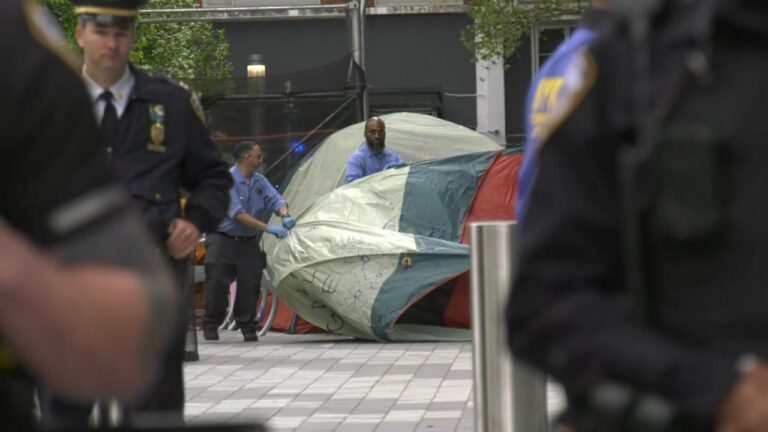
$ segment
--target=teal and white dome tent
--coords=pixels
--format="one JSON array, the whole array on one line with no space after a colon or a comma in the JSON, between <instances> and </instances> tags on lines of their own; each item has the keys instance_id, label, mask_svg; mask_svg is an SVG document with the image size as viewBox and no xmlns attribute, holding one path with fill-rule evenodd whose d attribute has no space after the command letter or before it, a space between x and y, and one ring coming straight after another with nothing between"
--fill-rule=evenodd
<instances>
[{"instance_id":1,"label":"teal and white dome tent","mask_svg":"<svg viewBox=\"0 0 768 432\"><path fill-rule=\"evenodd\" d=\"M425 309L404 319L410 308L468 271L469 252L463 238L472 205L492 167L513 156L485 136L455 124L425 115L401 113L383 116L387 130L387 147L396 151L412 165L382 172L345 185L343 179L347 159L363 142L363 123L353 125L332 135L300 167L284 191L297 225L283 241L265 237L265 248L269 256L268 273L279 298L301 317L322 329L360 338L385 341L467 339L469 330L447 327L426 317L433 314ZM516 172L507 163L499 165L493 184L515 184ZM513 198L512 186L488 196L499 196L499 206L509 206L511 213Z\"/></svg>"}]
</instances>

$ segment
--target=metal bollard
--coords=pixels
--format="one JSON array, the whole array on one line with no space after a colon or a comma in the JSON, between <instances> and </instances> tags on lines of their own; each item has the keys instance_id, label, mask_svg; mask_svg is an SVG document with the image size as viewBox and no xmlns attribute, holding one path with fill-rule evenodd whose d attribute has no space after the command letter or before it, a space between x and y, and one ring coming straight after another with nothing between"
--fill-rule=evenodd
<instances>
[{"instance_id":1,"label":"metal bollard","mask_svg":"<svg viewBox=\"0 0 768 432\"><path fill-rule=\"evenodd\" d=\"M504 316L506 303L511 292L516 262L516 222L487 222L470 224L471 289L473 342L475 432L546 432L548 428L546 404L546 381L544 376L524 364L514 361L508 346L506 322Z\"/></svg>"},{"instance_id":2,"label":"metal bollard","mask_svg":"<svg viewBox=\"0 0 768 432\"><path fill-rule=\"evenodd\" d=\"M185 345L183 361L187 362L192 361L199 361L197 333L196 299L195 292L195 271L194 254L192 257L185 259L185 268L183 286L183 299L185 311L185 322L187 329L185 336Z\"/></svg>"}]
</instances>

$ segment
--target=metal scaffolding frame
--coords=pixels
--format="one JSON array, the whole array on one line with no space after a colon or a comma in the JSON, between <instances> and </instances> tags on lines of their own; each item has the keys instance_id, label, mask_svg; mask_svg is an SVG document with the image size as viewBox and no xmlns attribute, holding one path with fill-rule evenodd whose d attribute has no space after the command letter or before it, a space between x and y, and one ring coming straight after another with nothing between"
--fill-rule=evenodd
<instances>
[{"instance_id":1,"label":"metal scaffolding frame","mask_svg":"<svg viewBox=\"0 0 768 432\"><path fill-rule=\"evenodd\" d=\"M347 17L347 11L351 6L359 9L359 1L353 1L345 4L331 5L291 6L219 7L172 9L144 9L140 11L142 22L151 24L189 22L226 22L249 21L289 20L312 19L342 19ZM470 6L462 5L395 5L391 6L365 7L364 15L394 15L467 13Z\"/></svg>"},{"instance_id":2,"label":"metal scaffolding frame","mask_svg":"<svg viewBox=\"0 0 768 432\"><path fill-rule=\"evenodd\" d=\"M226 7L206 8L156 9L144 9L140 11L143 23L157 24L162 23L198 22L226 22L249 21L277 20L318 19L341 19L347 16L347 9L358 6L356 0L349 3L337 5L293 6Z\"/></svg>"},{"instance_id":3,"label":"metal scaffolding frame","mask_svg":"<svg viewBox=\"0 0 768 432\"><path fill-rule=\"evenodd\" d=\"M233 7L209 8L149 9L140 10L143 24L189 23L196 22L235 22L272 20L323 19L346 19L350 45L353 58L365 77L365 35L364 31L366 10L364 6L364 0L353 0L347 3L336 5L288 6ZM360 102L359 111L361 120L366 119L369 113L369 99L367 86L363 86L357 90Z\"/></svg>"},{"instance_id":4,"label":"metal scaffolding frame","mask_svg":"<svg viewBox=\"0 0 768 432\"><path fill-rule=\"evenodd\" d=\"M370 7L365 7L365 0L352 0L347 3L334 5L277 6L229 7L212 7L165 9L147 9L139 10L143 24L151 24L210 22L220 23L229 22L246 22L257 21L346 19L350 46L354 60L359 66L364 75L366 71L365 62L365 15L393 15L426 14L467 13L469 6L461 5L401 5ZM370 110L367 86L360 89L360 114L362 120L368 118Z\"/></svg>"}]
</instances>

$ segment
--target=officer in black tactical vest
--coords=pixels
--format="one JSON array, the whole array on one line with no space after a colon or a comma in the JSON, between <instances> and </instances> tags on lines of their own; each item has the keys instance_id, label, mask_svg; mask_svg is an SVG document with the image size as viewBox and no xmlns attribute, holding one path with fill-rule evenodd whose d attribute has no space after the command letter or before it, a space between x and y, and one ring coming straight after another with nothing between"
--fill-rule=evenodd
<instances>
[{"instance_id":1,"label":"officer in black tactical vest","mask_svg":"<svg viewBox=\"0 0 768 432\"><path fill-rule=\"evenodd\" d=\"M95 114L100 127L102 146L100 152L139 207L163 255L169 258L175 268L179 281L183 281L188 263L187 259L193 252L201 234L214 229L226 212L231 178L223 161L205 126L203 112L196 96L181 85L157 74L151 74L129 63L128 57L137 40L136 21L138 9L146 0L72 0L78 19L76 39L83 52L82 74L91 97ZM185 328L180 326L158 384L134 410L145 418L149 416L163 422L183 423L184 391L182 364L184 354ZM80 426L86 425L89 410L60 400L49 399L43 403L43 419L46 424ZM189 194L184 212L180 206L181 189Z\"/></svg>"},{"instance_id":2,"label":"officer in black tactical vest","mask_svg":"<svg viewBox=\"0 0 768 432\"><path fill-rule=\"evenodd\" d=\"M154 246L139 215L122 189L112 183L106 167L98 162L98 133L85 89L77 73L75 56L68 52L55 21L32 0L8 0L0 3L0 52L4 61L0 69L0 196L0 430L29 430L34 427L33 404L33 380L67 397L83 400L115 397L131 401L145 390L176 324L169 318L178 307L170 273L153 256Z\"/></svg>"},{"instance_id":3,"label":"officer in black tactical vest","mask_svg":"<svg viewBox=\"0 0 768 432\"><path fill-rule=\"evenodd\" d=\"M532 188L528 210L520 222L518 272L508 308L510 343L515 355L545 369L564 384L577 419L576 430L768 431L768 200L768 147L764 142L768 134L768 3L754 0L642 1L614 1L615 24L575 62L565 81L558 111L551 119L538 155L539 171Z\"/></svg>"}]
</instances>

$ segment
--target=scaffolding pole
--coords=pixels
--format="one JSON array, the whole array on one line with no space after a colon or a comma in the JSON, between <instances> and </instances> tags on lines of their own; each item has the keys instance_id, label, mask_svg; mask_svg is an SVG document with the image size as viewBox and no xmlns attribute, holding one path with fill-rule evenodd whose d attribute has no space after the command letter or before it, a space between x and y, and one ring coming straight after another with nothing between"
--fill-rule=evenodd
<instances>
[{"instance_id":1,"label":"scaffolding pole","mask_svg":"<svg viewBox=\"0 0 768 432\"><path fill-rule=\"evenodd\" d=\"M347 20L349 33L350 47L354 61L359 67L364 77L366 76L365 59L365 37L364 33L365 13L365 9L364 0L357 0L357 2L346 3ZM360 121L367 119L369 115L369 104L367 86L366 82L362 88L357 89L360 95L359 100L360 108L359 106Z\"/></svg>"}]
</instances>

